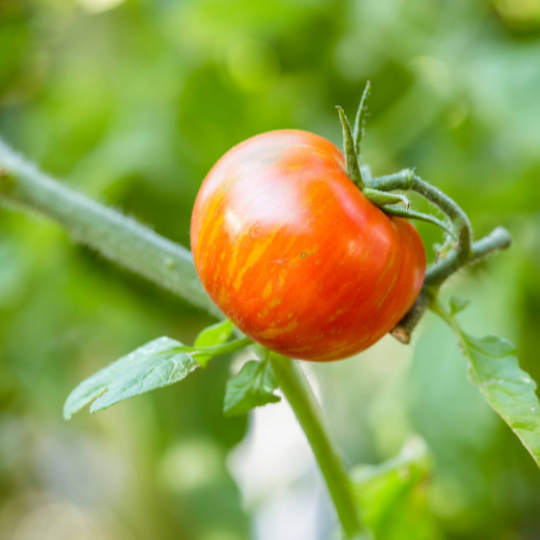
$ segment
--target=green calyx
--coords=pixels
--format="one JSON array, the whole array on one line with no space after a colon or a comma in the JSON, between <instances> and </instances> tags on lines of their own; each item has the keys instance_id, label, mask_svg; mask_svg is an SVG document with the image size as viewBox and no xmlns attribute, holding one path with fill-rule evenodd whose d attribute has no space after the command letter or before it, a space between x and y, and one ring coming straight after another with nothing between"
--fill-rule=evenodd
<instances>
[{"instance_id":1,"label":"green calyx","mask_svg":"<svg viewBox=\"0 0 540 540\"><path fill-rule=\"evenodd\" d=\"M343 110L340 106L337 106L338 111L343 130L344 146L344 150L346 161L346 166L347 174L352 181L356 184L361 191L363 191L365 184L360 170L358 153L356 153L355 142L351 128L347 118Z\"/></svg>"},{"instance_id":2,"label":"green calyx","mask_svg":"<svg viewBox=\"0 0 540 540\"><path fill-rule=\"evenodd\" d=\"M354 125L353 131L343 110L340 106L336 106L343 129L344 150L347 175L371 202L377 206L386 214L407 219L414 219L433 224L439 227L455 240L456 236L451 228L444 222L432 215L414 211L409 209L409 200L405 195L391 192L387 189L381 190L371 182L371 175L366 174L367 166L360 166L361 150L364 136L367 111L367 103L372 88L368 80L361 98Z\"/></svg>"}]
</instances>

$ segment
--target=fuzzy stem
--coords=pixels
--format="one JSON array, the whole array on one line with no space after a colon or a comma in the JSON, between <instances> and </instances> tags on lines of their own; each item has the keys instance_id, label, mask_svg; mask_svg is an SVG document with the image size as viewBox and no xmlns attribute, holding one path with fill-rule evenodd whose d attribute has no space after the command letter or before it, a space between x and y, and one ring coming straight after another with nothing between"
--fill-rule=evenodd
<instances>
[{"instance_id":1,"label":"fuzzy stem","mask_svg":"<svg viewBox=\"0 0 540 540\"><path fill-rule=\"evenodd\" d=\"M448 255L443 264L436 264L427 270L423 287L419 296L409 311L390 333L396 339L402 343L406 344L410 343L411 334L423 316L426 310L431 308L437 297L438 290L444 281L460 269L484 259L490 255L510 247L513 239L504 227L497 227L488 235L472 244L469 256L464 262L460 261L455 250Z\"/></svg>"},{"instance_id":2,"label":"fuzzy stem","mask_svg":"<svg viewBox=\"0 0 540 540\"><path fill-rule=\"evenodd\" d=\"M398 173L373 179L369 187L385 192L396 190L409 190L417 192L430 202L438 207L451 221L458 240L457 247L442 260L434 264L427 270L422 290L414 305L398 324L391 332L392 336L402 343L409 343L411 333L418 323L427 309L432 305L436 298L439 287L452 275L465 266L481 259L496 251L508 248L511 244L511 235L502 227L498 227L487 236L473 244L473 237L472 228L468 217L455 201L417 176L409 168Z\"/></svg>"},{"instance_id":3,"label":"fuzzy stem","mask_svg":"<svg viewBox=\"0 0 540 540\"><path fill-rule=\"evenodd\" d=\"M347 538L353 539L370 538L370 534L363 525L359 517L353 493L352 485L341 460L330 441L325 427L321 409L305 376L297 362L283 356L271 353L270 358L274 371L278 379L280 388L292 407L297 419L301 426L312 449L320 469L324 477L339 518Z\"/></svg>"},{"instance_id":4,"label":"fuzzy stem","mask_svg":"<svg viewBox=\"0 0 540 540\"><path fill-rule=\"evenodd\" d=\"M125 216L61 185L24 160L0 140L0 180L0 202L21 206L49 217L68 230L75 240L94 248L106 257L164 287L220 318L224 317L206 294L197 276L190 251L175 243L157 234L148 228Z\"/></svg>"}]
</instances>

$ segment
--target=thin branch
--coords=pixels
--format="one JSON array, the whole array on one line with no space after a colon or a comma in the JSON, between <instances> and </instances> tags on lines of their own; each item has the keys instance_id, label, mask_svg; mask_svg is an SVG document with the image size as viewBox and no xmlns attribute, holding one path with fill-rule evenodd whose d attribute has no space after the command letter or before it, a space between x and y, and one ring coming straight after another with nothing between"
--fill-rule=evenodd
<instances>
[{"instance_id":1,"label":"thin branch","mask_svg":"<svg viewBox=\"0 0 540 540\"><path fill-rule=\"evenodd\" d=\"M391 332L392 337L407 345L410 341L411 333L417 325L426 311L431 305L436 296L438 289L444 281L459 269L476 263L497 252L511 247L512 239L508 231L503 227L498 227L489 234L472 245L469 257L465 263L459 265L456 251L451 252L444 261L448 264L437 264L427 270L424 286L414 305L398 324Z\"/></svg>"}]
</instances>

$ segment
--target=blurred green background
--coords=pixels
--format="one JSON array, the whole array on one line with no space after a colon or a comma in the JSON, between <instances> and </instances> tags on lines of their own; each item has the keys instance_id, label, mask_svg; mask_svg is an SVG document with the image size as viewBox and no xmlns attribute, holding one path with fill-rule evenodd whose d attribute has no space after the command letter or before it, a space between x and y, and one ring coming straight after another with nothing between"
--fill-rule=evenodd
<instances>
[{"instance_id":1,"label":"blurred green background","mask_svg":"<svg viewBox=\"0 0 540 540\"><path fill-rule=\"evenodd\" d=\"M516 342L522 367L540 381L540 0L0 0L0 134L13 146L71 187L123 210L171 239L188 246L191 209L200 183L213 163L234 144L260 132L281 128L307 129L342 144L336 103L353 116L365 82L371 80L373 87L364 158L379 175L410 167L454 197L470 215L477 237L503 224L516 238L513 250L456 277L446 291L474 301L460 319L472 334L498 333ZM223 358L179 384L124 403L94 417L82 412L67 424L61 418L62 401L81 379L147 341L164 334L188 342L210 319L187 304L70 241L66 233L45 220L3 210L0 214L0 539L5 540L263 540L328 540L333 519L309 454L298 452L296 462L309 461L299 476L282 474L284 483L257 490L269 474L279 477L285 462L272 461L273 446L287 445L290 422L269 416L274 429L266 445L267 459L257 460L256 445L232 459L229 453L258 421L223 418L221 411L225 383L236 360ZM465 364L447 328L429 314L408 348L388 338L359 357L331 365L304 367L317 380L332 434L349 464L376 463L395 455L410 434L421 434L433 453L434 473L421 487L430 522L388 533L388 539L537 540L540 536L540 472L514 436L467 381ZM296 513L309 498L313 480L320 496L310 520L317 526L288 534L271 532L278 521L293 531ZM233 477L243 461L256 463L248 473L259 496L248 504ZM439 232L429 226L418 226L428 246L439 240Z\"/></svg>"}]
</instances>

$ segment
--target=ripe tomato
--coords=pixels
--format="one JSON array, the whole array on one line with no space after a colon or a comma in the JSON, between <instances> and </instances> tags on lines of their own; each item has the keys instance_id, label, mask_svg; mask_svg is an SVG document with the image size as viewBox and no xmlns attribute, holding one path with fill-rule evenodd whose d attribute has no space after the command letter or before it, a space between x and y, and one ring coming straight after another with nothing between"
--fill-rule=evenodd
<instances>
[{"instance_id":1,"label":"ripe tomato","mask_svg":"<svg viewBox=\"0 0 540 540\"><path fill-rule=\"evenodd\" d=\"M206 291L227 317L249 337L273 351L295 358L316 361L329 361L345 358L368 348L392 329L413 304L422 286L426 264L423 244L415 228L407 220L388 216L368 200L346 175L343 155L334 145L322 137L304 131L280 130L259 135L243 142L226 153L209 172L197 196L192 218L191 243L197 272Z\"/></svg>"}]
</instances>

